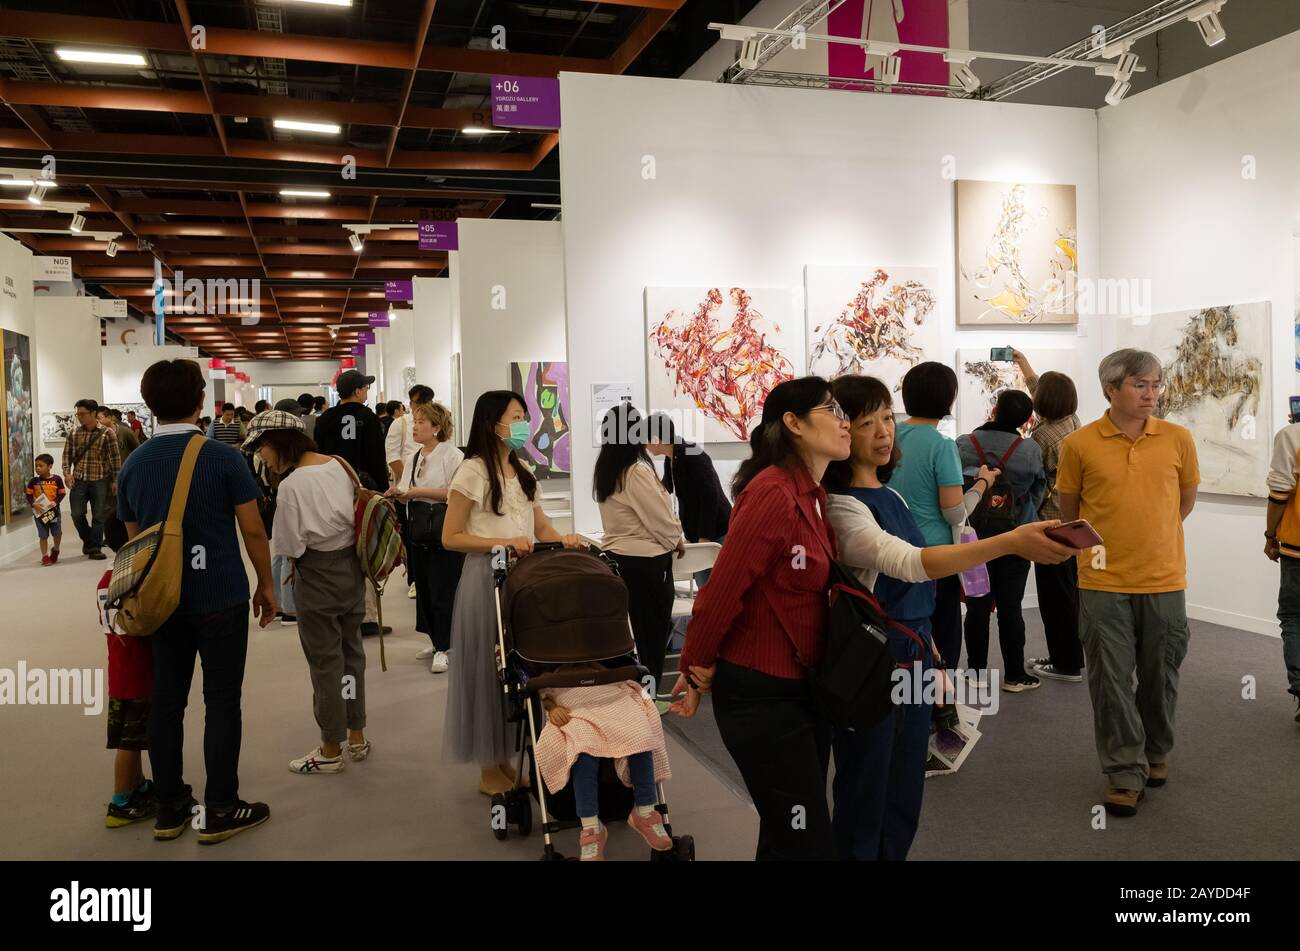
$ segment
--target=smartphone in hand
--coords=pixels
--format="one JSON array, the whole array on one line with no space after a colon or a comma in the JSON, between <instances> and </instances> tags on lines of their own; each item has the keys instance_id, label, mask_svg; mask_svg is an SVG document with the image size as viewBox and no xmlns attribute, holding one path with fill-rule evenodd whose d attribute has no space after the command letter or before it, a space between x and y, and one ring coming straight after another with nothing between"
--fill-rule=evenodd
<instances>
[{"instance_id":1,"label":"smartphone in hand","mask_svg":"<svg viewBox=\"0 0 1300 951\"><path fill-rule=\"evenodd\" d=\"M990 357L990 362L1013 362L1014 358L1014 349L1010 347L1003 347L999 348L991 348Z\"/></svg>"},{"instance_id":2,"label":"smartphone in hand","mask_svg":"<svg viewBox=\"0 0 1300 951\"><path fill-rule=\"evenodd\" d=\"M1045 530L1044 535L1059 543L1077 549L1087 549L1103 545L1104 541L1086 519L1079 519L1071 522L1064 523L1056 528Z\"/></svg>"}]
</instances>

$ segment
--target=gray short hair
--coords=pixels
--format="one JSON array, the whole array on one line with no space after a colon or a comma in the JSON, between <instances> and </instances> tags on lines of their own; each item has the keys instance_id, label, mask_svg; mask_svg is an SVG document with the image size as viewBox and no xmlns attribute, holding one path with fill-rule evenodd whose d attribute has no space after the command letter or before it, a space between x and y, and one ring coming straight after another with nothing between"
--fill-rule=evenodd
<instances>
[{"instance_id":1,"label":"gray short hair","mask_svg":"<svg viewBox=\"0 0 1300 951\"><path fill-rule=\"evenodd\" d=\"M1116 351L1103 358L1099 366L1098 374L1104 396L1109 400L1106 391L1107 385L1118 389L1127 378L1135 376L1139 377L1154 372L1161 373L1163 369L1159 360L1154 354L1147 351L1130 348L1125 348Z\"/></svg>"}]
</instances>

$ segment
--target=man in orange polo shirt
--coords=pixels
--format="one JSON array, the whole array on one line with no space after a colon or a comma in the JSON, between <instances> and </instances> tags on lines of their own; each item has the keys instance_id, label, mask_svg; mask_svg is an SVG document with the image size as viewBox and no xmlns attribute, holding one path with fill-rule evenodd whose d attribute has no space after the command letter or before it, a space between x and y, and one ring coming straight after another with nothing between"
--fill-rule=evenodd
<instances>
[{"instance_id":1,"label":"man in orange polo shirt","mask_svg":"<svg viewBox=\"0 0 1300 951\"><path fill-rule=\"evenodd\" d=\"M1099 378L1110 409L1099 419L1067 436L1060 446L1057 487L1063 519L1087 518L1105 543L1079 556L1079 634L1085 653L1098 753L1108 784L1103 804L1112 815L1134 816L1145 785L1162 786L1168 779L1167 757L1174 744L1173 726L1179 671L1190 638L1185 609L1186 563L1182 523L1195 504L1199 475L1196 447L1187 428L1154 417L1162 386L1160 360L1148 352L1125 348L1108 355L1099 366Z\"/></svg>"}]
</instances>

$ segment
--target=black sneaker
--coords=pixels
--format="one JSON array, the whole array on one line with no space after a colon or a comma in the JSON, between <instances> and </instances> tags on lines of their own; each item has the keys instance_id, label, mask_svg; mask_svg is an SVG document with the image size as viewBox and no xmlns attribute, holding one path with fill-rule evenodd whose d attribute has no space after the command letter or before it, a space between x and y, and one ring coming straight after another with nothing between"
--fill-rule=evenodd
<instances>
[{"instance_id":1,"label":"black sneaker","mask_svg":"<svg viewBox=\"0 0 1300 951\"><path fill-rule=\"evenodd\" d=\"M1028 674L1024 674L1019 676L1007 678L1002 685L1002 690L1006 692L1017 693L1038 688L1041 684L1040 680L1035 676Z\"/></svg>"},{"instance_id":2,"label":"black sneaker","mask_svg":"<svg viewBox=\"0 0 1300 951\"><path fill-rule=\"evenodd\" d=\"M180 837L193 820L194 809L198 804L191 794L180 805L172 806L159 804L154 830L154 839L159 840L172 840Z\"/></svg>"},{"instance_id":3,"label":"black sneaker","mask_svg":"<svg viewBox=\"0 0 1300 951\"><path fill-rule=\"evenodd\" d=\"M106 560L106 555L100 550L95 550L87 553L87 557L92 560Z\"/></svg>"},{"instance_id":4,"label":"black sneaker","mask_svg":"<svg viewBox=\"0 0 1300 951\"><path fill-rule=\"evenodd\" d=\"M1300 696L1297 696L1297 708L1296 713L1294 718L1296 723L1300 724Z\"/></svg>"},{"instance_id":5,"label":"black sneaker","mask_svg":"<svg viewBox=\"0 0 1300 951\"><path fill-rule=\"evenodd\" d=\"M160 808L152 784L147 781L135 790L125 806L118 806L110 801L105 824L107 828L120 828L132 823L157 816Z\"/></svg>"},{"instance_id":6,"label":"black sneaker","mask_svg":"<svg viewBox=\"0 0 1300 951\"><path fill-rule=\"evenodd\" d=\"M380 628L378 622L363 622L360 627L360 632L362 636L374 636L380 634ZM386 636L392 633L392 627L385 625L382 632Z\"/></svg>"},{"instance_id":7,"label":"black sneaker","mask_svg":"<svg viewBox=\"0 0 1300 951\"><path fill-rule=\"evenodd\" d=\"M242 832L260 825L269 820L270 816L269 806L264 803L249 803L239 800L231 811L223 815L209 811L206 817L205 827L199 832L199 841L203 844L213 844L224 841Z\"/></svg>"}]
</instances>

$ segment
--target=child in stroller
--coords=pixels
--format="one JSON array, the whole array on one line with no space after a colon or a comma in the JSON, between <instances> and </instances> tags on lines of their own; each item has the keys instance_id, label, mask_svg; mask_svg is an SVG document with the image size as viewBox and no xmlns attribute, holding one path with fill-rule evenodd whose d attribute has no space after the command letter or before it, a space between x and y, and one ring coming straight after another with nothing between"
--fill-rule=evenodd
<instances>
[{"instance_id":1,"label":"child in stroller","mask_svg":"<svg viewBox=\"0 0 1300 951\"><path fill-rule=\"evenodd\" d=\"M598 774L600 758L613 758L618 779L633 788L635 805L627 821L654 851L670 851L674 846L657 809L656 783L671 779L660 715L642 687L633 680L585 686L544 688L539 695L548 719L536 743L536 765L549 790L560 790L571 781L582 829L579 841L582 861L602 861L609 833L598 817ZM555 671L570 674L604 670L596 664L565 664Z\"/></svg>"}]
</instances>

